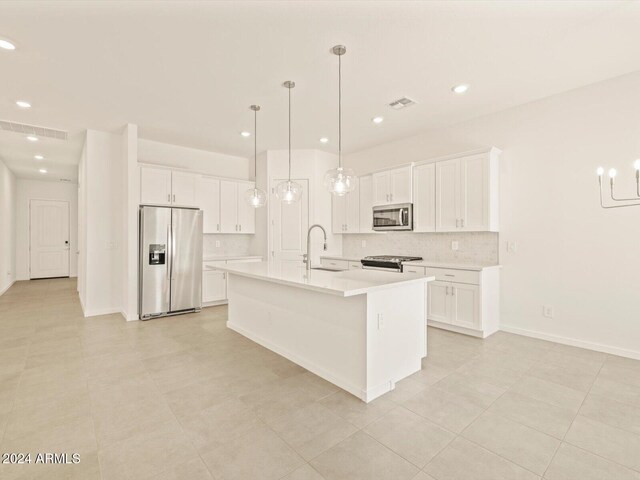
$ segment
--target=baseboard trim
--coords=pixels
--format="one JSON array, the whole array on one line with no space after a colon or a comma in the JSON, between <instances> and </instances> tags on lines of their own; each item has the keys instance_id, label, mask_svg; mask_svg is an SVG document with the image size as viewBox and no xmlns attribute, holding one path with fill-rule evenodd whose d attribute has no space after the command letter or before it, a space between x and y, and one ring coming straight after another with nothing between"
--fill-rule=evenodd
<instances>
[{"instance_id":1,"label":"baseboard trim","mask_svg":"<svg viewBox=\"0 0 640 480\"><path fill-rule=\"evenodd\" d=\"M15 279L9 283L7 287L6 287L1 291L0 292L0 296L7 292L13 285L16 281Z\"/></svg>"},{"instance_id":2,"label":"baseboard trim","mask_svg":"<svg viewBox=\"0 0 640 480\"><path fill-rule=\"evenodd\" d=\"M500 330L511 333L544 340L555 342L560 344L582 348L624 357L640 360L640 351L630 350L592 342L565 337L545 333L506 325L501 325Z\"/></svg>"},{"instance_id":3,"label":"baseboard trim","mask_svg":"<svg viewBox=\"0 0 640 480\"><path fill-rule=\"evenodd\" d=\"M84 311L84 316L87 317L105 315L117 313L121 313L120 309L116 308L107 308L103 309Z\"/></svg>"},{"instance_id":4,"label":"baseboard trim","mask_svg":"<svg viewBox=\"0 0 640 480\"><path fill-rule=\"evenodd\" d=\"M130 315L123 311L120 311L121 315L123 316L126 321L139 321L139 316L136 314Z\"/></svg>"}]
</instances>

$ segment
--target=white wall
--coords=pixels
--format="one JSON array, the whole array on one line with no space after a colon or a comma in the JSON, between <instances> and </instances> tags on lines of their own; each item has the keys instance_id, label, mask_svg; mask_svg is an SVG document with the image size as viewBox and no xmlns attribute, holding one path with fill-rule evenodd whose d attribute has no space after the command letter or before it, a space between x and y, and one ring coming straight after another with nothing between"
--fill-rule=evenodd
<instances>
[{"instance_id":1,"label":"white wall","mask_svg":"<svg viewBox=\"0 0 640 480\"><path fill-rule=\"evenodd\" d=\"M17 179L16 227L16 270L17 280L26 280L30 279L29 268L30 261L29 254L29 237L30 225L29 206L31 200L52 200L69 202L70 250L69 260L71 277L77 276L78 252L78 185L74 183L67 183L26 179Z\"/></svg>"},{"instance_id":2,"label":"white wall","mask_svg":"<svg viewBox=\"0 0 640 480\"><path fill-rule=\"evenodd\" d=\"M138 139L138 161L142 163L148 163L178 168L182 168L196 171L214 176L242 179L249 179L253 171L253 161L246 158L164 143L143 139Z\"/></svg>"},{"instance_id":3,"label":"white wall","mask_svg":"<svg viewBox=\"0 0 640 480\"><path fill-rule=\"evenodd\" d=\"M122 311L123 284L124 275L122 257L125 249L123 231L125 227L123 203L126 199L122 155L122 136L117 134L88 130L80 170L80 193L81 203L80 230L83 236L81 243L84 248L80 250L82 273L80 292L85 316L97 315Z\"/></svg>"},{"instance_id":4,"label":"white wall","mask_svg":"<svg viewBox=\"0 0 640 480\"><path fill-rule=\"evenodd\" d=\"M15 247L16 245L16 219L15 215L16 199L16 179L13 173L8 169L4 163L0 160L0 295L4 293L14 282L16 278Z\"/></svg>"},{"instance_id":5,"label":"white wall","mask_svg":"<svg viewBox=\"0 0 640 480\"><path fill-rule=\"evenodd\" d=\"M362 173L392 165L496 145L502 149L500 206L501 210L500 259L503 266L501 277L501 318L503 328L640 358L640 252L638 248L640 236L640 207L606 210L600 209L595 169L600 165L616 167L619 171L620 195L631 195L635 186L631 163L640 153L640 72L586 87L444 129L432 131L349 155L345 163ZM554 306L555 319L547 319L542 316L542 304ZM506 253L507 241L517 242L517 253Z\"/></svg>"}]
</instances>

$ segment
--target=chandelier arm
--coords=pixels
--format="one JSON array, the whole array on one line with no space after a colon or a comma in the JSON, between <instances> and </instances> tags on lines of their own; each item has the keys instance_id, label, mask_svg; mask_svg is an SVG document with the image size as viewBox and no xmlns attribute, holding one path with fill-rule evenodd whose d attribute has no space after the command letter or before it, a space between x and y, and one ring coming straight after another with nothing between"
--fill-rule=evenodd
<instances>
[{"instance_id":1,"label":"chandelier arm","mask_svg":"<svg viewBox=\"0 0 640 480\"><path fill-rule=\"evenodd\" d=\"M636 206L640 206L640 203L632 203L620 205L605 205L603 200L602 185L602 180L603 179L599 178L599 190L600 204L601 208L606 209L622 208ZM632 199L630 200L634 200L636 199Z\"/></svg>"},{"instance_id":2,"label":"chandelier arm","mask_svg":"<svg viewBox=\"0 0 640 480\"><path fill-rule=\"evenodd\" d=\"M614 192L614 184L612 181L610 184L610 195L612 200L618 202L635 201L639 199L634 197L630 198L616 198ZM638 179L638 174L636 174L637 192L637 196L640 197L640 182Z\"/></svg>"}]
</instances>

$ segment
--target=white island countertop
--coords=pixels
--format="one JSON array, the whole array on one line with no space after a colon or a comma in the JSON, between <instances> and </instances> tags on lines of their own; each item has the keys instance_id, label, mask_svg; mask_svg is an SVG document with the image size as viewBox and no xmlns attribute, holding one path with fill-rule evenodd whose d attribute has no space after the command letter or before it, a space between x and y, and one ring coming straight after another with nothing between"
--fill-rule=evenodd
<instances>
[{"instance_id":1,"label":"white island countertop","mask_svg":"<svg viewBox=\"0 0 640 480\"><path fill-rule=\"evenodd\" d=\"M270 262L230 264L215 266L218 270L242 276L329 294L345 297L365 294L369 292L392 288L406 284L425 283L436 279L434 277L427 277L419 274L362 270L329 271L313 269L307 273L304 263L298 262Z\"/></svg>"}]
</instances>

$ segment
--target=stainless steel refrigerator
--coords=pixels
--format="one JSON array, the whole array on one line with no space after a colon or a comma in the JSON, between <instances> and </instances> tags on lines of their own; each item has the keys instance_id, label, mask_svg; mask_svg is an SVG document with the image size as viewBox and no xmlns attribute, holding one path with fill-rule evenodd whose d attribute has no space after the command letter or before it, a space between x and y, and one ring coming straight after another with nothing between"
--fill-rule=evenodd
<instances>
[{"instance_id":1,"label":"stainless steel refrigerator","mask_svg":"<svg viewBox=\"0 0 640 480\"><path fill-rule=\"evenodd\" d=\"M197 209L145 206L141 206L139 212L139 255L140 259L139 274L139 315L142 320L161 316L200 311L202 300L201 288L202 278L202 211Z\"/></svg>"}]
</instances>

